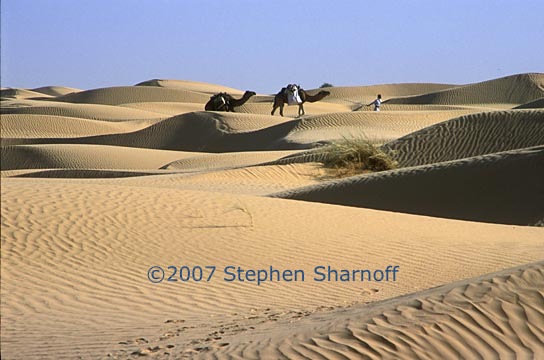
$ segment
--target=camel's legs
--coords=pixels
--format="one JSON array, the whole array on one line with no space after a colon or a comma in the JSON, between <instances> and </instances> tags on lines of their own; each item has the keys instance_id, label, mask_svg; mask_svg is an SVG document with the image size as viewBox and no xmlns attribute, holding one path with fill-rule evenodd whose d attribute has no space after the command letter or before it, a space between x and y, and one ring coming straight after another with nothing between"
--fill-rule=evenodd
<instances>
[{"instance_id":1,"label":"camel's legs","mask_svg":"<svg viewBox=\"0 0 544 360\"><path fill-rule=\"evenodd\" d=\"M274 102L273 108L271 112L271 115L274 115L275 112L278 107L279 106L275 103Z\"/></svg>"},{"instance_id":2,"label":"camel's legs","mask_svg":"<svg viewBox=\"0 0 544 360\"><path fill-rule=\"evenodd\" d=\"M283 116L283 104L279 103L276 101L274 101L273 108L271 114L271 115L275 115L274 114L278 107L280 108L280 115Z\"/></svg>"},{"instance_id":3,"label":"camel's legs","mask_svg":"<svg viewBox=\"0 0 544 360\"><path fill-rule=\"evenodd\" d=\"M283 116L283 113L284 103L280 101L276 101L275 99L273 106L273 108L271 114L272 115L274 115L275 112L278 107L279 107L280 111L280 115Z\"/></svg>"}]
</instances>

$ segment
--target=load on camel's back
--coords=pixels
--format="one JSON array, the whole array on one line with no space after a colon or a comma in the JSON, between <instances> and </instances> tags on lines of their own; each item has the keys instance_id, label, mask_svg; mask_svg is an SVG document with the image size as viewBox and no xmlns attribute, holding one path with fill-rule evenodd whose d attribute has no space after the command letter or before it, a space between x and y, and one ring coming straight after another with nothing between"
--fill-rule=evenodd
<instances>
[{"instance_id":1,"label":"load on camel's back","mask_svg":"<svg viewBox=\"0 0 544 360\"><path fill-rule=\"evenodd\" d=\"M289 84L286 88L288 103L288 105L297 105L302 103L302 100L299 94L299 88L300 87L295 84Z\"/></svg>"},{"instance_id":2,"label":"load on camel's back","mask_svg":"<svg viewBox=\"0 0 544 360\"><path fill-rule=\"evenodd\" d=\"M229 107L228 101L227 94L223 92L224 93L219 93L214 95L210 98L211 108L212 106L215 111L228 111L228 107Z\"/></svg>"}]
</instances>

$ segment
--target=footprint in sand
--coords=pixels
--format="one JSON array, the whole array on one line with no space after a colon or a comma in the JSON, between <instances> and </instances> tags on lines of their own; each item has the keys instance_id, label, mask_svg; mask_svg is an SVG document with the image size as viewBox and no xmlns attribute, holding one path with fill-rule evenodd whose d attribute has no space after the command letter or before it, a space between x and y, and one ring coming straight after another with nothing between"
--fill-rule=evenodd
<instances>
[{"instance_id":1,"label":"footprint in sand","mask_svg":"<svg viewBox=\"0 0 544 360\"><path fill-rule=\"evenodd\" d=\"M380 291L378 290L380 289L372 288L370 289L365 289L360 293L365 296L369 295L372 295Z\"/></svg>"}]
</instances>

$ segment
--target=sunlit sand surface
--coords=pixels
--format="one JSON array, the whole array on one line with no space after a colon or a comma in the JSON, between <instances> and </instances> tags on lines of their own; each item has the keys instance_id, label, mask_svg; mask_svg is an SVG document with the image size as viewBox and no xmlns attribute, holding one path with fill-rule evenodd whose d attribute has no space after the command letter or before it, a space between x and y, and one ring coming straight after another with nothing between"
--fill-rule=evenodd
<instances>
[{"instance_id":1,"label":"sunlit sand surface","mask_svg":"<svg viewBox=\"0 0 544 360\"><path fill-rule=\"evenodd\" d=\"M328 88L331 94L319 102L303 104L307 115L296 117L297 106L286 107L284 117L271 115L273 94L256 94L233 113L203 111L211 95L224 90L240 98L246 89L182 80L147 80L138 85L86 90L52 86L35 89L2 89L1 222L2 359L113 358L328 359L437 358L544 358L544 191L544 108L544 74L521 74L474 84L396 84ZM398 169L334 179L312 153L313 148L344 138L362 138L390 152L399 165ZM395 280L314 281L315 266L335 269L383 271L398 266ZM149 268L161 265L169 278L172 266L217 267L211 280L152 283L148 278ZM273 278L259 284L255 281L225 281L228 265L245 270L274 269L305 272L305 279ZM379 92L388 100L377 113L366 106Z\"/></svg>"}]
</instances>

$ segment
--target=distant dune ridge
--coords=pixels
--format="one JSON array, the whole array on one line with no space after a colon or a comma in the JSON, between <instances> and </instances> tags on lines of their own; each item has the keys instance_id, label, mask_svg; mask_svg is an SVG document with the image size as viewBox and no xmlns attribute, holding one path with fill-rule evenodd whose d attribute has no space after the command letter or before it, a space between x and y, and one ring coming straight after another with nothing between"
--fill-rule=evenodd
<instances>
[{"instance_id":1,"label":"distant dune ridge","mask_svg":"<svg viewBox=\"0 0 544 360\"><path fill-rule=\"evenodd\" d=\"M227 92L238 98L247 90L195 81L154 79L127 86L86 90L57 86L23 89L2 88L0 95L2 209L1 240L2 299L1 358L10 359L105 358L329 359L436 358L544 358L544 142L544 74L528 73L463 85L422 83L329 87L330 95L319 102L305 104L306 116L296 117L297 107L285 107L285 117L271 115L273 94L258 94L231 113L204 111L204 106L214 93ZM397 169L336 179L322 166L324 145L344 139L363 140L388 153L399 164ZM212 281L151 283L147 274L151 266L161 266L171 276L169 266L217 266ZM400 269L394 281L313 281L312 272L317 265L344 271ZM306 280L268 279L259 285L251 280L225 282L223 270L229 265L243 269L301 270ZM387 100L379 113L366 106L379 92ZM312 95L321 89L305 89Z\"/></svg>"},{"instance_id":2,"label":"distant dune ridge","mask_svg":"<svg viewBox=\"0 0 544 360\"><path fill-rule=\"evenodd\" d=\"M146 81L136 84L136 86L148 86L168 88L175 89L180 89L186 91L191 91L204 93L212 95L219 92L227 92L233 94L240 95L244 92L230 87L225 86L217 85L201 82L191 81L175 80L155 79L152 80Z\"/></svg>"},{"instance_id":3,"label":"distant dune ridge","mask_svg":"<svg viewBox=\"0 0 544 360\"><path fill-rule=\"evenodd\" d=\"M127 103L146 101L169 101L192 102L205 102L210 98L205 94L189 90L174 89L159 87L137 86L122 86L120 87L107 88L83 91L77 93L69 94L57 97L57 101L76 103L85 103L111 105L119 105Z\"/></svg>"},{"instance_id":4,"label":"distant dune ridge","mask_svg":"<svg viewBox=\"0 0 544 360\"><path fill-rule=\"evenodd\" d=\"M76 93L82 91L79 89L74 88L59 86L47 86L43 87L37 88L31 90L35 92L41 93L55 97L58 96L66 95L72 93Z\"/></svg>"},{"instance_id":5,"label":"distant dune ridge","mask_svg":"<svg viewBox=\"0 0 544 360\"><path fill-rule=\"evenodd\" d=\"M169 117L161 113L136 109L125 106L114 106L98 104L76 104L54 101L18 100L8 100L2 101L2 115L8 114L21 115L28 114L43 115L62 116L87 119L109 121L130 121L146 119L159 119Z\"/></svg>"},{"instance_id":6,"label":"distant dune ridge","mask_svg":"<svg viewBox=\"0 0 544 360\"><path fill-rule=\"evenodd\" d=\"M544 90L544 74L534 74L522 74L468 85L451 89L447 89L431 93L418 95L402 98L392 99L390 102L394 104L491 104L496 103L517 104L524 103L541 98Z\"/></svg>"}]
</instances>

